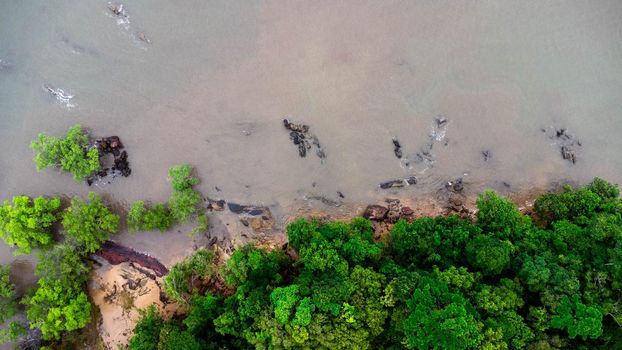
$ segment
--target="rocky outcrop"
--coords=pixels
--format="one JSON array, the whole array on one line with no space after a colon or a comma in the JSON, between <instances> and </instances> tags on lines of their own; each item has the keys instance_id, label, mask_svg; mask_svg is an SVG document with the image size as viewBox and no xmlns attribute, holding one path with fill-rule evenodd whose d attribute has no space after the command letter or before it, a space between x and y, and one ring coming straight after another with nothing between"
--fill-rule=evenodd
<instances>
[{"instance_id":1,"label":"rocky outcrop","mask_svg":"<svg viewBox=\"0 0 622 350\"><path fill-rule=\"evenodd\" d=\"M116 265L126 262L136 264L153 271L157 277L162 277L168 273L168 269L156 259L146 254L141 253L112 241L105 241L102 245L101 249L95 254L105 259L109 264Z\"/></svg>"}]
</instances>

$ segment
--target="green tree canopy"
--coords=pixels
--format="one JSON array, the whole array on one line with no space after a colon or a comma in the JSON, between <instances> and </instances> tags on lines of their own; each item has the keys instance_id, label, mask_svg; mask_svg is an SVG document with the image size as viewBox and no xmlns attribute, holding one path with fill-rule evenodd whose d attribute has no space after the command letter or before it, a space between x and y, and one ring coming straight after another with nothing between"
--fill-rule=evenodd
<instances>
[{"instance_id":1,"label":"green tree canopy","mask_svg":"<svg viewBox=\"0 0 622 350\"><path fill-rule=\"evenodd\" d=\"M38 170L42 170L49 167L58 167L67 172L71 173L76 181L80 181L100 170L101 166L99 156L99 150L95 147L89 148L89 136L82 130L80 125L76 124L69 129L66 135L62 137L56 137L50 136L44 133L39 134L37 139L31 142L31 147L36 153L35 162Z\"/></svg>"},{"instance_id":2,"label":"green tree canopy","mask_svg":"<svg viewBox=\"0 0 622 350\"><path fill-rule=\"evenodd\" d=\"M65 230L65 234L87 252L90 253L97 251L103 242L118 230L119 216L113 213L104 205L100 195L91 191L88 196L88 201L86 202L74 197L71 201L71 206L64 212L62 223Z\"/></svg>"},{"instance_id":3,"label":"green tree canopy","mask_svg":"<svg viewBox=\"0 0 622 350\"><path fill-rule=\"evenodd\" d=\"M29 254L33 248L49 246L53 240L53 235L51 231L52 224L58 220L58 213L60 206L60 199L56 198L47 199L43 197L38 197L33 200L26 196L15 196L10 204L7 200L0 208L0 235L7 245L17 246L16 254Z\"/></svg>"}]
</instances>

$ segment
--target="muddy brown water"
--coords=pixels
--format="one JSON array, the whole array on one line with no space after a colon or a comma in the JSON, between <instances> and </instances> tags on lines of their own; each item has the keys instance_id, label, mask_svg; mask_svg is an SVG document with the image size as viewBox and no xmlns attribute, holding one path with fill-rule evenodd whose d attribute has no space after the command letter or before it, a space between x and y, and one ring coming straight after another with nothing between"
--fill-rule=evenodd
<instances>
[{"instance_id":1,"label":"muddy brown water","mask_svg":"<svg viewBox=\"0 0 622 350\"><path fill-rule=\"evenodd\" d=\"M391 196L415 199L429 197L448 180L463 176L468 191L475 192L488 187L507 192L518 192L564 180L583 184L596 175L618 183L622 181L622 114L622 1L483 2L425 1L324 1L302 2L276 1L127 1L125 17L114 16L107 8L107 1L1 1L0 5L0 198L16 195L85 195L92 189L125 207L135 200L165 201L169 195L166 171L173 164L191 163L203 181L198 189L211 197L274 207L278 217L323 197L355 207ZM40 132L58 135L79 122L97 136L119 135L128 150L133 175L106 186L90 188L55 170L36 172L29 143ZM180 229L167 233L120 234L120 241L170 263L175 255L188 251L191 241ZM317 136L327 156L323 161L312 152L301 159L281 121L284 117L310 125L310 132ZM557 128L565 128L580 142L575 165L561 158L559 141L548 137ZM417 185L397 190L378 190L379 182L413 175L420 179ZM0 262L7 263L14 259L7 246L0 245ZM400 141L404 157L401 161L394 156L392 137ZM417 153L426 148L430 156L417 164ZM448 120L440 129L434 119L440 116Z\"/></svg>"}]
</instances>

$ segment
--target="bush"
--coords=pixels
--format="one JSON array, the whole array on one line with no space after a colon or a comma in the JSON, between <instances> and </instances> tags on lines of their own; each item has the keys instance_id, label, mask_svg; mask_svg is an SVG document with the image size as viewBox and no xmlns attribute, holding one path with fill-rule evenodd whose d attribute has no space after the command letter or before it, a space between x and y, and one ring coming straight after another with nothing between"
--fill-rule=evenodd
<instances>
[{"instance_id":1,"label":"bush","mask_svg":"<svg viewBox=\"0 0 622 350\"><path fill-rule=\"evenodd\" d=\"M166 231L172 227L174 223L174 219L166 206L162 204L157 204L150 208L146 207L143 201L135 201L133 204L128 213L127 221L130 232L143 231L148 231L157 229L162 232Z\"/></svg>"},{"instance_id":2,"label":"bush","mask_svg":"<svg viewBox=\"0 0 622 350\"><path fill-rule=\"evenodd\" d=\"M89 138L87 134L83 132L80 125L77 124L72 126L64 137L56 137L50 136L44 133L39 134L37 139L31 142L31 148L37 153L35 159L36 166L39 171L49 167L59 167L64 171L71 173L76 181L80 181L100 170L101 166L99 156L99 151L94 147L89 149Z\"/></svg>"},{"instance_id":3,"label":"bush","mask_svg":"<svg viewBox=\"0 0 622 350\"><path fill-rule=\"evenodd\" d=\"M173 266L164 280L164 290L169 298L179 302L189 302L192 295L204 290L206 283L214 273L216 271L214 254L209 249L200 249L181 262Z\"/></svg>"},{"instance_id":4,"label":"bush","mask_svg":"<svg viewBox=\"0 0 622 350\"><path fill-rule=\"evenodd\" d=\"M36 197L33 202L28 196L18 196L13 197L12 204L7 201L0 208L0 234L5 243L11 246L15 245L19 248L16 251L17 254L29 254L33 248L44 247L49 246L53 240L53 235L51 231L52 224L58 220L58 211L61 205L59 198L46 199L42 197Z\"/></svg>"},{"instance_id":5,"label":"bush","mask_svg":"<svg viewBox=\"0 0 622 350\"><path fill-rule=\"evenodd\" d=\"M133 203L128 213L127 221L128 227L132 232L158 229L163 232L169 229L177 223L185 223L195 215L198 221L198 225L192 230L191 234L196 234L208 230L208 218L205 213L205 209L200 206L202 198L201 193L194 189L193 186L199 183L199 179L192 175L193 169L190 165L185 164L171 167L168 173L168 178L171 183L173 189L171 195L167 204L156 204L152 208L148 208L143 201L138 201Z\"/></svg>"},{"instance_id":6,"label":"bush","mask_svg":"<svg viewBox=\"0 0 622 350\"><path fill-rule=\"evenodd\" d=\"M71 200L71 206L67 208L64 214L62 223L65 229L65 234L88 253L92 253L98 250L102 243L118 230L119 216L111 212L103 203L100 195L90 191L88 196L89 201L85 202L76 197Z\"/></svg>"}]
</instances>

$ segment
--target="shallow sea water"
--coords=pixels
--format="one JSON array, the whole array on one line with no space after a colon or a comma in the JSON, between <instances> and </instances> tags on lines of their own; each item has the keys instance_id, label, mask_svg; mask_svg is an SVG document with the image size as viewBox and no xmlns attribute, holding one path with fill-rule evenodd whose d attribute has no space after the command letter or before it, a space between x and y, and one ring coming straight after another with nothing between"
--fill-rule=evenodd
<instances>
[{"instance_id":1,"label":"shallow sea water","mask_svg":"<svg viewBox=\"0 0 622 350\"><path fill-rule=\"evenodd\" d=\"M112 15L106 1L0 1L0 199L18 195L85 195L93 189L123 207L138 199L165 201L170 192L165 173L172 164L191 163L202 180L199 190L210 197L278 207L280 213L292 212L315 196L357 205L378 201L388 195L416 199L430 196L448 180L463 176L469 192L489 187L506 192L522 191L560 181L585 183L595 176L622 183L622 17L621 1L471 2L439 1L176 1L148 0L124 2L127 18ZM96 136L119 135L128 150L133 175L105 186L90 188L53 169L37 173L29 143L40 132L59 135L76 122L85 126ZM160 257L188 247L190 239L178 231L165 234L143 233L132 236L122 234L121 241ZM284 117L307 124L328 155L323 161L312 153L301 159L281 121ZM561 158L559 144L540 129L550 133L564 127L580 141L575 165ZM381 181L415 175L420 183L397 191L378 190ZM431 142L430 159L417 163L416 153ZM393 153L392 137L398 137L405 159L398 160ZM14 259L6 246L0 246L0 262L6 263ZM449 121L441 128L435 127L435 118L442 116ZM481 153L487 149L492 157L486 162Z\"/></svg>"}]
</instances>

